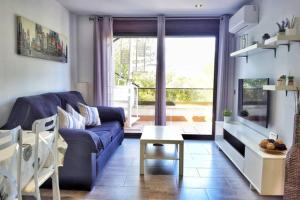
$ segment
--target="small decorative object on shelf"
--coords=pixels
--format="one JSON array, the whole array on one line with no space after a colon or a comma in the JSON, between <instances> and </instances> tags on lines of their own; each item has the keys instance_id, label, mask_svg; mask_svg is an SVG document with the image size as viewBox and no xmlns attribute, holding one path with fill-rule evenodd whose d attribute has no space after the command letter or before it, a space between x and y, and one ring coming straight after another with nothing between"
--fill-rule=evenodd
<instances>
[{"instance_id":1,"label":"small decorative object on shelf","mask_svg":"<svg viewBox=\"0 0 300 200\"><path fill-rule=\"evenodd\" d=\"M249 112L247 110L243 110L240 112L240 116L244 117L248 117L249 116Z\"/></svg>"},{"instance_id":2,"label":"small decorative object on shelf","mask_svg":"<svg viewBox=\"0 0 300 200\"><path fill-rule=\"evenodd\" d=\"M294 76L288 76L288 80L287 85L290 86L294 86Z\"/></svg>"},{"instance_id":3,"label":"small decorative object on shelf","mask_svg":"<svg viewBox=\"0 0 300 200\"><path fill-rule=\"evenodd\" d=\"M262 42L264 45L265 40L270 39L270 35L267 33L265 33L262 37Z\"/></svg>"},{"instance_id":4,"label":"small decorative object on shelf","mask_svg":"<svg viewBox=\"0 0 300 200\"><path fill-rule=\"evenodd\" d=\"M239 37L239 43L240 49L243 49L247 47L248 45L248 34L245 34Z\"/></svg>"},{"instance_id":5,"label":"small decorative object on shelf","mask_svg":"<svg viewBox=\"0 0 300 200\"><path fill-rule=\"evenodd\" d=\"M286 75L281 75L279 79L277 81L277 86L285 86L286 84Z\"/></svg>"},{"instance_id":6,"label":"small decorative object on shelf","mask_svg":"<svg viewBox=\"0 0 300 200\"><path fill-rule=\"evenodd\" d=\"M296 18L294 15L291 19L287 18L286 20L287 24L287 26L285 34L288 35L295 35L297 34L297 30L295 24L296 26Z\"/></svg>"},{"instance_id":7,"label":"small decorative object on shelf","mask_svg":"<svg viewBox=\"0 0 300 200\"><path fill-rule=\"evenodd\" d=\"M225 122L227 123L231 121L231 119L232 111L228 110L229 109L226 109L223 111L224 121Z\"/></svg>"},{"instance_id":8,"label":"small decorative object on shelf","mask_svg":"<svg viewBox=\"0 0 300 200\"><path fill-rule=\"evenodd\" d=\"M268 139L269 138L270 139L277 140L278 138L278 134L274 133L275 132L270 132L269 135Z\"/></svg>"},{"instance_id":9,"label":"small decorative object on shelf","mask_svg":"<svg viewBox=\"0 0 300 200\"><path fill-rule=\"evenodd\" d=\"M262 151L267 152L265 153L276 154L283 154L287 150L286 146L282 140L280 139L275 139L277 140L271 139L265 139L261 141L259 145Z\"/></svg>"},{"instance_id":10,"label":"small decorative object on shelf","mask_svg":"<svg viewBox=\"0 0 300 200\"><path fill-rule=\"evenodd\" d=\"M262 151L266 153L273 154L283 154L285 153L287 149L285 145L281 139L275 139L277 140L271 139L263 139L259 144L261 152Z\"/></svg>"},{"instance_id":11,"label":"small decorative object on shelf","mask_svg":"<svg viewBox=\"0 0 300 200\"><path fill-rule=\"evenodd\" d=\"M279 34L284 34L286 30L287 25L287 21L284 21L284 19L281 23L277 22L276 24L278 27L278 34L281 35Z\"/></svg>"}]
</instances>

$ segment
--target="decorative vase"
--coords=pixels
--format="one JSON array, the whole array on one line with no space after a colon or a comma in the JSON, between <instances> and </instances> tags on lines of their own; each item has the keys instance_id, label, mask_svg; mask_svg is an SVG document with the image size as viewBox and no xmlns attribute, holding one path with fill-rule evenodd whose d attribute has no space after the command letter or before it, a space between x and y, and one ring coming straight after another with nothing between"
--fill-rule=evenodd
<instances>
[{"instance_id":1,"label":"decorative vase","mask_svg":"<svg viewBox=\"0 0 300 200\"><path fill-rule=\"evenodd\" d=\"M287 82L288 87L289 86L293 86L294 84L294 79L292 78L293 79L288 79Z\"/></svg>"},{"instance_id":2,"label":"decorative vase","mask_svg":"<svg viewBox=\"0 0 300 200\"><path fill-rule=\"evenodd\" d=\"M285 86L286 84L286 80L284 79L278 79L277 82L277 86Z\"/></svg>"},{"instance_id":3,"label":"decorative vase","mask_svg":"<svg viewBox=\"0 0 300 200\"><path fill-rule=\"evenodd\" d=\"M265 33L262 37L262 43L264 44L266 40L270 39L270 35L267 33Z\"/></svg>"},{"instance_id":4,"label":"decorative vase","mask_svg":"<svg viewBox=\"0 0 300 200\"><path fill-rule=\"evenodd\" d=\"M291 36L292 35L296 35L297 33L297 29L295 28L291 29L286 29L285 35Z\"/></svg>"},{"instance_id":5,"label":"decorative vase","mask_svg":"<svg viewBox=\"0 0 300 200\"><path fill-rule=\"evenodd\" d=\"M225 123L229 123L231 120L231 116L224 116L224 121Z\"/></svg>"},{"instance_id":6,"label":"decorative vase","mask_svg":"<svg viewBox=\"0 0 300 200\"><path fill-rule=\"evenodd\" d=\"M295 115L295 120L294 139L294 143L290 149L287 154L286 160L285 171L285 175L284 196L283 200L298 200L300 196L300 115Z\"/></svg>"}]
</instances>

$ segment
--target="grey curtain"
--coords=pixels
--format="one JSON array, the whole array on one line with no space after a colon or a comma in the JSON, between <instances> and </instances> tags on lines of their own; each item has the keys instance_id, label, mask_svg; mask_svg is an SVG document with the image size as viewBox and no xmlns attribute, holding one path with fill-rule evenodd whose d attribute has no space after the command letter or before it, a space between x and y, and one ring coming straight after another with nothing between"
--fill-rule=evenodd
<instances>
[{"instance_id":1,"label":"grey curtain","mask_svg":"<svg viewBox=\"0 0 300 200\"><path fill-rule=\"evenodd\" d=\"M218 68L217 101L217 107L216 120L221 121L223 120L223 110L227 108L228 109L233 110L234 92L234 60L230 56L230 52L234 51L234 35L229 33L229 15L225 15L221 17L220 23L219 40L219 49Z\"/></svg>"},{"instance_id":2,"label":"grey curtain","mask_svg":"<svg viewBox=\"0 0 300 200\"><path fill-rule=\"evenodd\" d=\"M94 103L96 106L100 105L107 106L111 105L112 100L113 78L113 73L112 50L113 28L113 22L112 17L106 16L102 18L96 18L94 21L94 79L93 83L94 99Z\"/></svg>"},{"instance_id":3,"label":"grey curtain","mask_svg":"<svg viewBox=\"0 0 300 200\"><path fill-rule=\"evenodd\" d=\"M158 16L157 23L157 58L156 79L156 92L155 113L155 125L166 125L166 82L165 78L166 74L165 63L165 17L163 16Z\"/></svg>"}]
</instances>

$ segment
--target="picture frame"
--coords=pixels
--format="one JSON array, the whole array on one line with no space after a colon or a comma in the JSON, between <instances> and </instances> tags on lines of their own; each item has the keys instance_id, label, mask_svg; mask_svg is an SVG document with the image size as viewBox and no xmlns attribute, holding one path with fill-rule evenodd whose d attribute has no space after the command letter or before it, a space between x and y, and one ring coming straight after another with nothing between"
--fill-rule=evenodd
<instances>
[{"instance_id":1,"label":"picture frame","mask_svg":"<svg viewBox=\"0 0 300 200\"><path fill-rule=\"evenodd\" d=\"M21 16L17 16L17 54L24 56L27 56L37 58L44 59L66 63L68 62L68 44L67 37L50 29L45 27L26 18Z\"/></svg>"}]
</instances>

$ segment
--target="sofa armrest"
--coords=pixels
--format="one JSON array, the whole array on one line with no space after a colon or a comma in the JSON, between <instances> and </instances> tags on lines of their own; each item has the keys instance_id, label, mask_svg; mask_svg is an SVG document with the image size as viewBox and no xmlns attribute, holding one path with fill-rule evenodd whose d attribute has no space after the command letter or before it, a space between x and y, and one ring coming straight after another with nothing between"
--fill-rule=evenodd
<instances>
[{"instance_id":1,"label":"sofa armrest","mask_svg":"<svg viewBox=\"0 0 300 200\"><path fill-rule=\"evenodd\" d=\"M101 141L98 136L94 133L90 131L86 130L78 129L71 129L63 128L59 130L59 131L64 140L66 141L69 146L71 145L75 145L79 146L76 148L80 148L82 152L86 151L89 153L98 153L100 150L102 145Z\"/></svg>"},{"instance_id":2,"label":"sofa armrest","mask_svg":"<svg viewBox=\"0 0 300 200\"><path fill-rule=\"evenodd\" d=\"M101 106L97 106L99 114L100 120L103 122L116 121L120 122L121 125L124 126L125 118L125 113L123 108L119 107L115 107Z\"/></svg>"}]
</instances>

